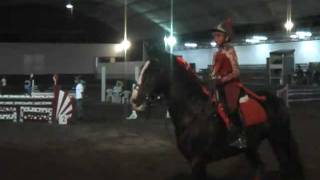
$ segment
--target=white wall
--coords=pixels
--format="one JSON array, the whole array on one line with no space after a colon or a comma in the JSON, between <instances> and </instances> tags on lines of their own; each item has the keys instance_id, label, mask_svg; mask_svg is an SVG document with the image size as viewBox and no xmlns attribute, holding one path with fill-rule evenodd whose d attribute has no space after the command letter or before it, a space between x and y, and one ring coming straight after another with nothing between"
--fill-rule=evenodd
<instances>
[{"instance_id":1,"label":"white wall","mask_svg":"<svg viewBox=\"0 0 320 180\"><path fill-rule=\"evenodd\" d=\"M266 59L269 55L270 51L285 49L295 49L295 62L297 63L320 62L320 40L312 40L314 41L309 41L291 42L285 43L263 44L243 46L235 46L237 52L240 64L266 64ZM208 64L212 64L212 58L213 54L216 50L216 48L211 49L194 49L175 51L174 53L178 55L182 55L189 63L196 63L197 69L198 70L202 68L206 68Z\"/></svg>"},{"instance_id":2,"label":"white wall","mask_svg":"<svg viewBox=\"0 0 320 180\"><path fill-rule=\"evenodd\" d=\"M145 62L141 61L132 61L130 62L125 62L107 63L99 63L97 66L97 72L99 75L101 72L101 66L105 66L106 68L106 78L109 79L114 79L119 78L123 79L124 78L128 79L135 80L135 78L136 68L140 68L143 63ZM98 76L100 79L100 75Z\"/></svg>"},{"instance_id":3,"label":"white wall","mask_svg":"<svg viewBox=\"0 0 320 180\"><path fill-rule=\"evenodd\" d=\"M19 43L0 43L0 74L28 74L33 73L37 74L60 73L72 74L75 73L95 73L96 69L95 64L96 57L117 57L121 54L116 54L114 50L115 44L65 44Z\"/></svg>"}]
</instances>

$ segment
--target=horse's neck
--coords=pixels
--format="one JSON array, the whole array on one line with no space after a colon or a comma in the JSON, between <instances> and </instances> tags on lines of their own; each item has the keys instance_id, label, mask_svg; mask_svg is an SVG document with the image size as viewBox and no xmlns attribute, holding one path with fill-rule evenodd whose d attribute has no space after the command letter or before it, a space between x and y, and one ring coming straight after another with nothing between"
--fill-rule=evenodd
<instances>
[{"instance_id":1,"label":"horse's neck","mask_svg":"<svg viewBox=\"0 0 320 180\"><path fill-rule=\"evenodd\" d=\"M195 120L200 120L203 118L196 118L199 116L205 116L209 113L211 106L210 101L209 103L209 98L205 96L201 90L200 84L196 82L190 82L180 78L186 78L177 76L172 78L172 80L169 91L168 98L169 111L176 128L182 128L186 127ZM194 87L188 87L192 85Z\"/></svg>"}]
</instances>

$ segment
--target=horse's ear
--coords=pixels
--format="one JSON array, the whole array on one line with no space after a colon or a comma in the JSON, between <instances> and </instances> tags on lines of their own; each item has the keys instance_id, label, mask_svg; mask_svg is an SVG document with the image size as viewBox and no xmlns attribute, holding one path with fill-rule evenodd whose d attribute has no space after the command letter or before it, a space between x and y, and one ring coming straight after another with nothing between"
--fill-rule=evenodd
<instances>
[{"instance_id":1,"label":"horse's ear","mask_svg":"<svg viewBox=\"0 0 320 180\"><path fill-rule=\"evenodd\" d=\"M160 63L160 59L156 57L151 58L147 59L152 63L160 64L158 63Z\"/></svg>"},{"instance_id":2,"label":"horse's ear","mask_svg":"<svg viewBox=\"0 0 320 180\"><path fill-rule=\"evenodd\" d=\"M147 58L145 59L149 60L154 63L158 64L160 66L166 66L169 64L170 64L171 54L166 51L165 48L164 44L160 41L155 41L151 42L145 42L144 45L144 49L146 54L145 54Z\"/></svg>"},{"instance_id":3,"label":"horse's ear","mask_svg":"<svg viewBox=\"0 0 320 180\"><path fill-rule=\"evenodd\" d=\"M145 51L148 56L150 56L155 51L155 47L154 47L153 43L152 43L148 41L144 41L143 46Z\"/></svg>"},{"instance_id":4,"label":"horse's ear","mask_svg":"<svg viewBox=\"0 0 320 180\"><path fill-rule=\"evenodd\" d=\"M144 44L144 48L145 52L148 57L157 57L162 56L160 55L164 53L162 52L165 52L164 44L159 41L155 41L151 42L149 41L145 41Z\"/></svg>"}]
</instances>

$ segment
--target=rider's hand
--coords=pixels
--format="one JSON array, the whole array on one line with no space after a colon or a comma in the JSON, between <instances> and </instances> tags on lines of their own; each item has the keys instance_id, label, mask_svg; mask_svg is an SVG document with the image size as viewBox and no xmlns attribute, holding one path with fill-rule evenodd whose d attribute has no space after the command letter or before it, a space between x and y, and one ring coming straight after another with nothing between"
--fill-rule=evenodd
<instances>
[{"instance_id":1,"label":"rider's hand","mask_svg":"<svg viewBox=\"0 0 320 180\"><path fill-rule=\"evenodd\" d=\"M216 78L213 72L211 73L210 74L211 79L215 79Z\"/></svg>"},{"instance_id":2,"label":"rider's hand","mask_svg":"<svg viewBox=\"0 0 320 180\"><path fill-rule=\"evenodd\" d=\"M224 82L223 83L222 78L216 78L215 81L216 85L222 85Z\"/></svg>"},{"instance_id":3,"label":"rider's hand","mask_svg":"<svg viewBox=\"0 0 320 180\"><path fill-rule=\"evenodd\" d=\"M210 75L211 79L215 80L216 79L220 79L222 77L218 76L217 76L212 72Z\"/></svg>"}]
</instances>

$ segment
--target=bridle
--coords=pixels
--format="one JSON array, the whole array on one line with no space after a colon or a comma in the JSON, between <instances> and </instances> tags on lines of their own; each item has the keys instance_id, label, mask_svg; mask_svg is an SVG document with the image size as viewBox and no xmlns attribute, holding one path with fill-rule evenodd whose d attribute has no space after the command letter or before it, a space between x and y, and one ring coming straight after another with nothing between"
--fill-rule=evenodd
<instances>
[{"instance_id":1,"label":"bridle","mask_svg":"<svg viewBox=\"0 0 320 180\"><path fill-rule=\"evenodd\" d=\"M155 103L161 99L161 97L159 96L147 94L145 96L144 94L144 99L148 105L151 105ZM143 85L138 83L134 85L133 90L138 92L138 94L141 87Z\"/></svg>"},{"instance_id":2,"label":"bridle","mask_svg":"<svg viewBox=\"0 0 320 180\"><path fill-rule=\"evenodd\" d=\"M141 85L142 84L135 84L133 88L133 90L139 91L138 90L140 89Z\"/></svg>"}]
</instances>

